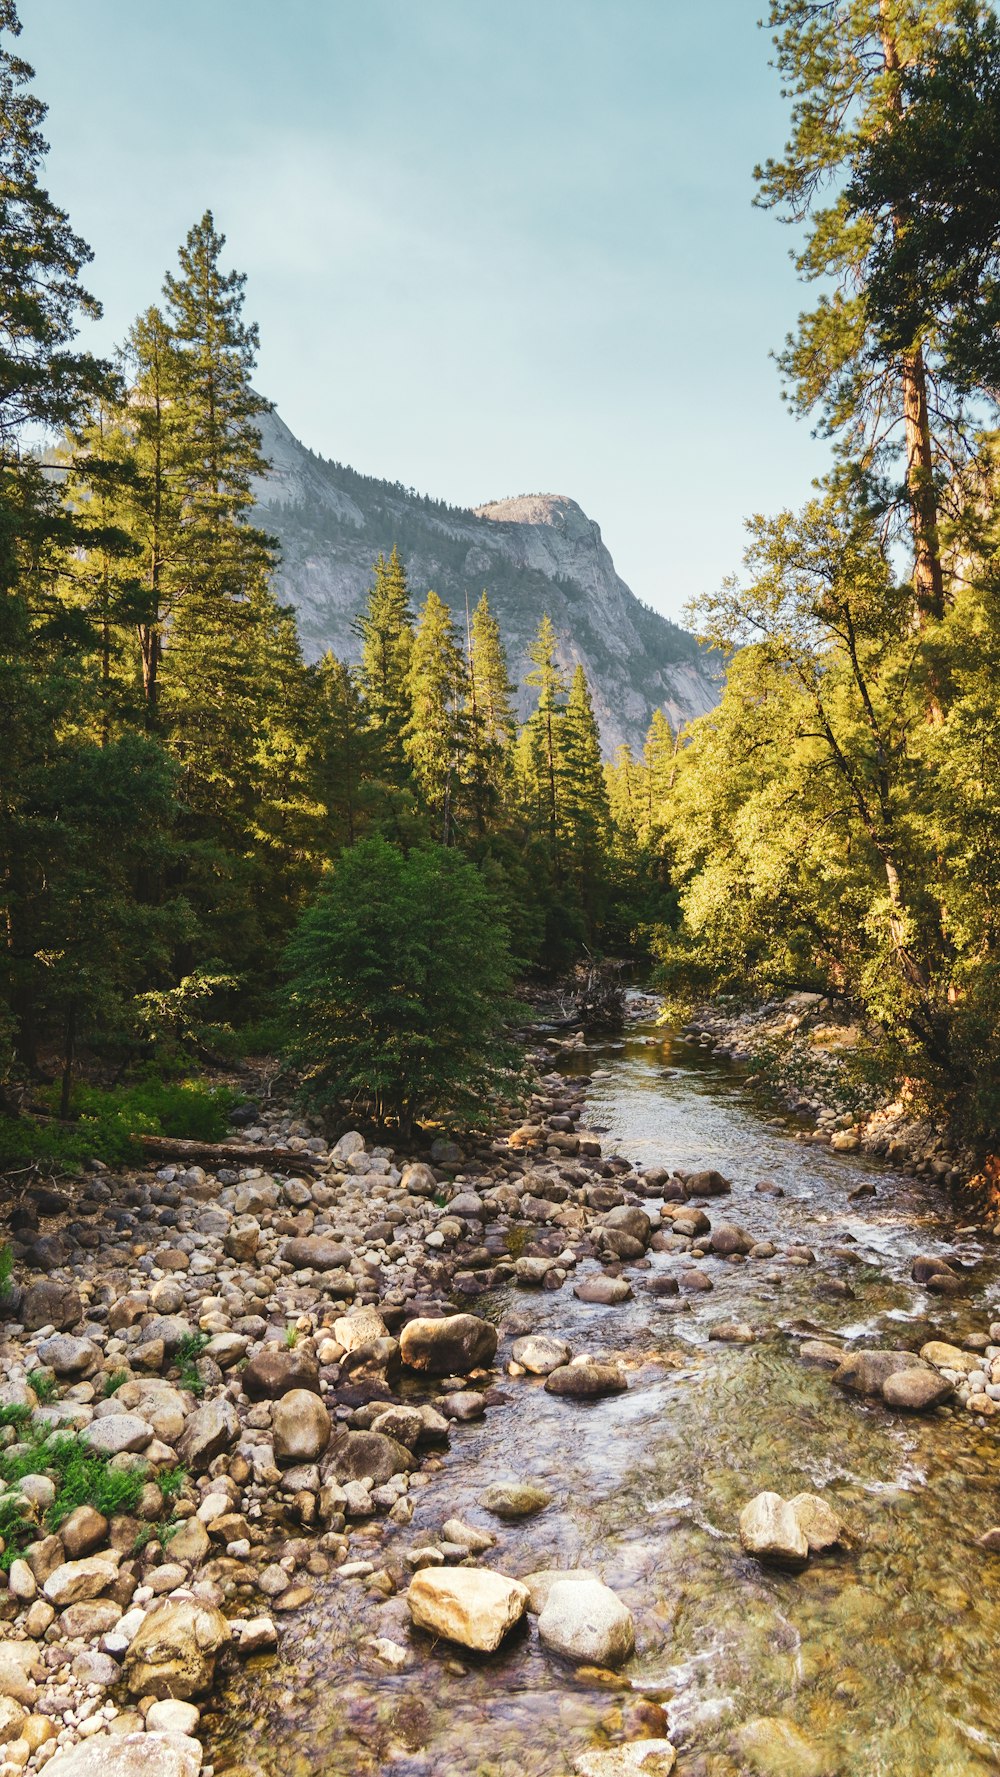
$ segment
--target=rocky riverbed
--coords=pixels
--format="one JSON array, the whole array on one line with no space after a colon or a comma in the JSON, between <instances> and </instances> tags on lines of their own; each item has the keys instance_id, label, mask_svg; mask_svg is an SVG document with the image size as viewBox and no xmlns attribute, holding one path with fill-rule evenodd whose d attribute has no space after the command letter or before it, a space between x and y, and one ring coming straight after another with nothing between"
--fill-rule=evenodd
<instances>
[{"instance_id":1,"label":"rocky riverbed","mask_svg":"<svg viewBox=\"0 0 1000 1777\"><path fill-rule=\"evenodd\" d=\"M54 1482L43 1473L7 1482L26 1524L0 1600L0 1777L49 1765L55 1777L208 1777L208 1773L539 1773L832 1774L861 1767L898 1777L911 1770L872 1721L861 1634L881 1675L887 1655L882 1611L919 1594L927 1633L897 1638L915 1664L908 1710L928 1697L929 1641L950 1649L946 1701L923 1731L950 1777L997 1769L1000 1699L980 1696L984 1650L1000 1626L1000 1506L994 1486L1000 1389L1000 1301L996 1256L924 1189L834 1151L810 1155L752 1118L716 1065L639 1024L626 1045L544 1061L529 1112L490 1140L403 1156L347 1130L334 1145L284 1111L264 1113L238 1139L288 1151L282 1166L178 1167L28 1194L16 1218L18 1296L8 1304L2 1388L7 1461L43 1432L61 1426L143 1484L128 1512L78 1506L52 1524Z\"/></svg>"}]
</instances>

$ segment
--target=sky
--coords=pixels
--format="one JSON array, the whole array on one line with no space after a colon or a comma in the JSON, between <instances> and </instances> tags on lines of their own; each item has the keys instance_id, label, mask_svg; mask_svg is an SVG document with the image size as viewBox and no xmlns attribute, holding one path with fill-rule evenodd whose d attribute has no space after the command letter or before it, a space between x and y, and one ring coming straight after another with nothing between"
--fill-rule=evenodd
<instances>
[{"instance_id":1,"label":"sky","mask_svg":"<svg viewBox=\"0 0 1000 1777\"><path fill-rule=\"evenodd\" d=\"M227 260L248 274L246 314L261 326L257 383L295 433L322 455L465 506L530 491L569 494L599 523L619 571L641 598L672 617L739 567L746 516L800 503L826 462L825 448L783 404L771 351L780 345L804 301L788 256L790 235L772 215L752 209L754 163L782 146L786 118L756 0L266 0L21 0L22 53L36 68L35 91L49 105L47 185L95 252L87 281L105 309L86 341L109 349L153 300L188 228L209 206L227 239Z\"/></svg>"}]
</instances>

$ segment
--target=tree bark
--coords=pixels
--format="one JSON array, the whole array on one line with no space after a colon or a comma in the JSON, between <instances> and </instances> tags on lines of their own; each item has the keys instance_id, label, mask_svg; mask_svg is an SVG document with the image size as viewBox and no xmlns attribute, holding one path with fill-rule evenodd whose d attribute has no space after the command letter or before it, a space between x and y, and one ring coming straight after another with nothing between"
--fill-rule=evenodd
<instances>
[{"instance_id":1,"label":"tree bark","mask_svg":"<svg viewBox=\"0 0 1000 1777\"><path fill-rule=\"evenodd\" d=\"M235 1164L241 1166L261 1165L291 1173L302 1171L318 1171L322 1163L315 1155L247 1144L225 1143L208 1143L142 1134L139 1139L144 1150L152 1159L179 1160L189 1164L199 1164L215 1167Z\"/></svg>"}]
</instances>

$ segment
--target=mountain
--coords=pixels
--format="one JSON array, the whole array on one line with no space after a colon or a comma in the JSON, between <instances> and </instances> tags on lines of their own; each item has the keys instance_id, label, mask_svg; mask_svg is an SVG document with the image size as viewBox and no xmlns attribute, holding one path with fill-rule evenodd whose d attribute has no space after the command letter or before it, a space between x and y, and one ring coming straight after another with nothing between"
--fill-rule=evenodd
<instances>
[{"instance_id":1,"label":"mountain","mask_svg":"<svg viewBox=\"0 0 1000 1777\"><path fill-rule=\"evenodd\" d=\"M277 593L296 608L304 652L313 660L330 648L343 659L356 660L360 648L351 624L363 606L375 556L397 545L405 562L415 606L431 587L447 602L461 628L484 587L503 631L513 678L520 684L527 669L527 652L544 611L553 619L565 667L582 662L589 680L607 754L624 741L640 749L654 708L661 705L675 726L714 707L722 690L717 667L693 636L641 602L618 575L598 527L571 498L559 495L520 496L467 511L325 460L302 445L274 412L262 421L263 449L272 469L256 486L257 520L281 541ZM521 714L530 709L531 693L521 689Z\"/></svg>"}]
</instances>

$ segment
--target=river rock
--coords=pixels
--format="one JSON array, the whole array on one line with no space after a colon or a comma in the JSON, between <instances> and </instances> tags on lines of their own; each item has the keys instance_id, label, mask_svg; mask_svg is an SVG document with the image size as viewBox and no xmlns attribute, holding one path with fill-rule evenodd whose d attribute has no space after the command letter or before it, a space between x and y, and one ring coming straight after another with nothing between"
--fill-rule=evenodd
<instances>
[{"instance_id":1,"label":"river rock","mask_svg":"<svg viewBox=\"0 0 1000 1777\"><path fill-rule=\"evenodd\" d=\"M565 1341L546 1335L529 1335L514 1341L511 1354L514 1361L530 1374L546 1376L554 1370L568 1363L571 1356L571 1348Z\"/></svg>"},{"instance_id":2,"label":"river rock","mask_svg":"<svg viewBox=\"0 0 1000 1777\"><path fill-rule=\"evenodd\" d=\"M982 1360L978 1355L943 1341L931 1341L921 1346L920 1357L937 1370L946 1369L965 1375L971 1374L978 1369Z\"/></svg>"},{"instance_id":3,"label":"river rock","mask_svg":"<svg viewBox=\"0 0 1000 1777\"><path fill-rule=\"evenodd\" d=\"M497 1330L487 1321L469 1314L459 1314L438 1319L418 1318L406 1323L400 1335L400 1355L406 1366L433 1375L464 1375L477 1368L489 1367L495 1357L497 1348Z\"/></svg>"},{"instance_id":4,"label":"river rock","mask_svg":"<svg viewBox=\"0 0 1000 1777\"><path fill-rule=\"evenodd\" d=\"M378 1431L348 1431L339 1435L334 1441L324 1464L324 1475L342 1483L370 1479L377 1485L383 1485L396 1474L408 1472L416 1465L410 1450L395 1438Z\"/></svg>"},{"instance_id":5,"label":"river rock","mask_svg":"<svg viewBox=\"0 0 1000 1777\"><path fill-rule=\"evenodd\" d=\"M496 1483L487 1488L480 1500L481 1506L493 1515L505 1521L516 1521L536 1514L551 1503L552 1495L543 1487L526 1483Z\"/></svg>"},{"instance_id":6,"label":"river rock","mask_svg":"<svg viewBox=\"0 0 1000 1777\"><path fill-rule=\"evenodd\" d=\"M238 1262L246 1262L254 1258L259 1245L261 1232L260 1225L254 1216L246 1214L236 1216L230 1224L223 1238L223 1249L227 1256L231 1257Z\"/></svg>"},{"instance_id":7,"label":"river rock","mask_svg":"<svg viewBox=\"0 0 1000 1777\"><path fill-rule=\"evenodd\" d=\"M406 1597L414 1624L470 1649L485 1652L494 1652L505 1636L523 1616L528 1602L528 1589L519 1582L486 1569L441 1567L424 1569L411 1581Z\"/></svg>"},{"instance_id":8,"label":"river rock","mask_svg":"<svg viewBox=\"0 0 1000 1777\"><path fill-rule=\"evenodd\" d=\"M74 1286L48 1279L30 1284L25 1292L20 1312L21 1322L29 1332L51 1325L58 1330L67 1330L79 1325L83 1318L83 1301L78 1291Z\"/></svg>"},{"instance_id":9,"label":"river rock","mask_svg":"<svg viewBox=\"0 0 1000 1777\"><path fill-rule=\"evenodd\" d=\"M845 1391L865 1396L881 1396L885 1381L892 1375L908 1369L925 1367L919 1358L910 1352L881 1349L854 1351L846 1355L832 1377L834 1384Z\"/></svg>"},{"instance_id":10,"label":"river rock","mask_svg":"<svg viewBox=\"0 0 1000 1777\"><path fill-rule=\"evenodd\" d=\"M106 1544L109 1530L109 1522L105 1516L90 1505L81 1505L73 1510L61 1524L59 1533L67 1556L73 1561L88 1556Z\"/></svg>"},{"instance_id":11,"label":"river rock","mask_svg":"<svg viewBox=\"0 0 1000 1777\"><path fill-rule=\"evenodd\" d=\"M60 1333L42 1341L37 1348L37 1355L41 1364L51 1368L59 1378L77 1378L84 1375L94 1368L101 1358L100 1349L91 1339Z\"/></svg>"},{"instance_id":12,"label":"river rock","mask_svg":"<svg viewBox=\"0 0 1000 1777\"><path fill-rule=\"evenodd\" d=\"M529 1590L528 1611L536 1616L543 1610L553 1586L560 1583L579 1583L585 1581L596 1581L600 1583L599 1576L587 1569L581 1568L569 1569L541 1569L522 1576L522 1582Z\"/></svg>"},{"instance_id":13,"label":"river rock","mask_svg":"<svg viewBox=\"0 0 1000 1777\"><path fill-rule=\"evenodd\" d=\"M845 1536L845 1526L837 1513L821 1497L805 1492L792 1496L788 1503L806 1540L810 1554L822 1553L842 1542Z\"/></svg>"},{"instance_id":14,"label":"river rock","mask_svg":"<svg viewBox=\"0 0 1000 1777\"><path fill-rule=\"evenodd\" d=\"M693 1197L713 1197L728 1194L732 1189L732 1183L713 1168L686 1175L685 1182L689 1195Z\"/></svg>"},{"instance_id":15,"label":"river rock","mask_svg":"<svg viewBox=\"0 0 1000 1777\"><path fill-rule=\"evenodd\" d=\"M298 1388L288 1392L275 1404L272 1417L273 1447L276 1463L286 1467L315 1461L327 1448L331 1435L331 1420L327 1409L320 1398L309 1390Z\"/></svg>"},{"instance_id":16,"label":"river rock","mask_svg":"<svg viewBox=\"0 0 1000 1777\"><path fill-rule=\"evenodd\" d=\"M133 1696L171 1697L186 1700L205 1694L213 1685L216 1652L230 1641L230 1626L220 1610L203 1599L167 1599L153 1606L137 1629L125 1656L125 1684Z\"/></svg>"},{"instance_id":17,"label":"river rock","mask_svg":"<svg viewBox=\"0 0 1000 1777\"><path fill-rule=\"evenodd\" d=\"M580 1357L550 1373L544 1385L547 1393L577 1399L592 1399L625 1391L627 1387L627 1380L622 1369L615 1363Z\"/></svg>"},{"instance_id":18,"label":"river rock","mask_svg":"<svg viewBox=\"0 0 1000 1777\"><path fill-rule=\"evenodd\" d=\"M711 1223L709 1217L700 1209L686 1209L670 1217L672 1232L690 1239L711 1232Z\"/></svg>"},{"instance_id":19,"label":"river rock","mask_svg":"<svg viewBox=\"0 0 1000 1777\"><path fill-rule=\"evenodd\" d=\"M718 1256L727 1257L735 1254L746 1256L754 1246L754 1238L736 1224L726 1223L717 1223L712 1230L709 1244L712 1251Z\"/></svg>"},{"instance_id":20,"label":"river rock","mask_svg":"<svg viewBox=\"0 0 1000 1777\"><path fill-rule=\"evenodd\" d=\"M380 1312L372 1306L364 1306L336 1319L333 1324L332 1331L333 1338L348 1354L388 1337L388 1328Z\"/></svg>"},{"instance_id":21,"label":"river rock","mask_svg":"<svg viewBox=\"0 0 1000 1777\"><path fill-rule=\"evenodd\" d=\"M109 1552L75 1561L65 1562L56 1567L45 1580L42 1589L47 1600L58 1609L85 1600L96 1598L111 1588L117 1580L120 1555Z\"/></svg>"},{"instance_id":22,"label":"river rock","mask_svg":"<svg viewBox=\"0 0 1000 1777\"><path fill-rule=\"evenodd\" d=\"M822 1340L808 1340L798 1347L798 1356L803 1362L827 1370L836 1371L844 1360L844 1353L841 1347Z\"/></svg>"},{"instance_id":23,"label":"river rock","mask_svg":"<svg viewBox=\"0 0 1000 1777\"><path fill-rule=\"evenodd\" d=\"M618 1306L632 1298L633 1292L630 1283L624 1278L601 1274L583 1279L574 1286L574 1295L583 1302L605 1306Z\"/></svg>"},{"instance_id":24,"label":"river rock","mask_svg":"<svg viewBox=\"0 0 1000 1777\"><path fill-rule=\"evenodd\" d=\"M239 1417L231 1400L221 1397L202 1406L189 1416L177 1444L179 1458L195 1473L203 1473L217 1456L225 1454L235 1446L240 1430Z\"/></svg>"},{"instance_id":25,"label":"river rock","mask_svg":"<svg viewBox=\"0 0 1000 1777\"><path fill-rule=\"evenodd\" d=\"M587 1752L577 1757L573 1766L578 1777L670 1777L676 1766L676 1752L668 1740L661 1738L634 1740L623 1745Z\"/></svg>"},{"instance_id":26,"label":"river rock","mask_svg":"<svg viewBox=\"0 0 1000 1777\"><path fill-rule=\"evenodd\" d=\"M933 1370L925 1368L909 1368L890 1375L883 1384L882 1397L886 1405L895 1409L917 1412L928 1411L940 1405L952 1397L955 1389L950 1381Z\"/></svg>"},{"instance_id":27,"label":"river rock","mask_svg":"<svg viewBox=\"0 0 1000 1777\"><path fill-rule=\"evenodd\" d=\"M317 1394L320 1392L318 1362L312 1353L298 1346L291 1347L270 1342L256 1352L246 1365L241 1376L243 1390L250 1400L257 1401L268 1399L276 1400L293 1389L305 1389Z\"/></svg>"},{"instance_id":28,"label":"river rock","mask_svg":"<svg viewBox=\"0 0 1000 1777\"><path fill-rule=\"evenodd\" d=\"M282 1258L296 1270L311 1269L326 1272L348 1267L353 1255L348 1247L329 1237L320 1235L306 1235L287 1240L282 1249Z\"/></svg>"},{"instance_id":29,"label":"river rock","mask_svg":"<svg viewBox=\"0 0 1000 1777\"><path fill-rule=\"evenodd\" d=\"M443 1540L474 1554L484 1553L496 1544L497 1539L493 1534L468 1525L458 1518L450 1518L443 1524L441 1533Z\"/></svg>"},{"instance_id":30,"label":"river rock","mask_svg":"<svg viewBox=\"0 0 1000 1777\"><path fill-rule=\"evenodd\" d=\"M806 1565L809 1552L808 1542L792 1506L776 1493L766 1491L754 1497L741 1511L739 1521L740 1538L744 1548L761 1561L796 1568Z\"/></svg>"},{"instance_id":31,"label":"river rock","mask_svg":"<svg viewBox=\"0 0 1000 1777\"><path fill-rule=\"evenodd\" d=\"M109 1458L120 1454L140 1452L150 1444L154 1434L151 1426L137 1414L117 1413L99 1419L95 1418L84 1430L82 1434L84 1440L92 1449Z\"/></svg>"},{"instance_id":32,"label":"river rock","mask_svg":"<svg viewBox=\"0 0 1000 1777\"><path fill-rule=\"evenodd\" d=\"M956 1277L953 1267L944 1259L929 1255L917 1255L911 1264L911 1277L917 1283L927 1285L938 1274Z\"/></svg>"},{"instance_id":33,"label":"river rock","mask_svg":"<svg viewBox=\"0 0 1000 1777\"><path fill-rule=\"evenodd\" d=\"M185 1736L186 1743L152 1733L114 1734L100 1733L79 1744L61 1749L46 1767L51 1777L197 1777L202 1765L201 1750L198 1742Z\"/></svg>"},{"instance_id":34,"label":"river rock","mask_svg":"<svg viewBox=\"0 0 1000 1777\"><path fill-rule=\"evenodd\" d=\"M618 1668L634 1650L634 1620L630 1611L611 1589L595 1578L583 1580L558 1582L552 1585L538 1619L539 1636L544 1645L564 1657L582 1664Z\"/></svg>"},{"instance_id":35,"label":"river rock","mask_svg":"<svg viewBox=\"0 0 1000 1777\"><path fill-rule=\"evenodd\" d=\"M651 1219L643 1209L637 1206L623 1205L612 1209L603 1216L602 1228L622 1231L629 1235L644 1248L648 1246L652 1229Z\"/></svg>"},{"instance_id":36,"label":"river rock","mask_svg":"<svg viewBox=\"0 0 1000 1777\"><path fill-rule=\"evenodd\" d=\"M438 1183L431 1167L423 1163L413 1162L403 1168L400 1183L400 1188L411 1195L428 1198L434 1197L438 1191Z\"/></svg>"}]
</instances>

